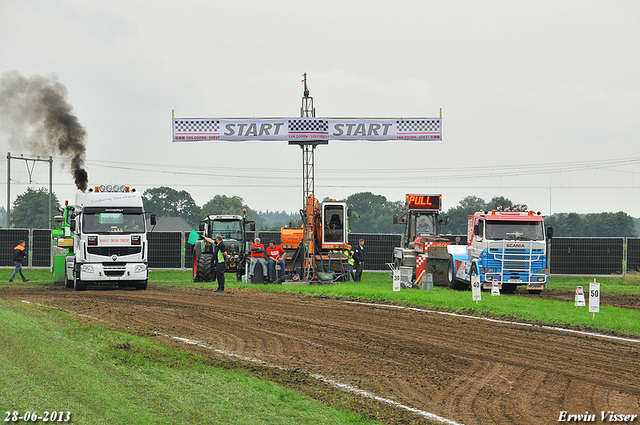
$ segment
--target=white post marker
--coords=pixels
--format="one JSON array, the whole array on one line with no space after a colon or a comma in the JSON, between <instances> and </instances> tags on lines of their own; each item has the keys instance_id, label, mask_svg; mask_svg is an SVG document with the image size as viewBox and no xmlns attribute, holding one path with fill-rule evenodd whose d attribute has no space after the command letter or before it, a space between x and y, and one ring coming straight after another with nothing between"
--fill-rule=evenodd
<instances>
[{"instance_id":1,"label":"white post marker","mask_svg":"<svg viewBox=\"0 0 640 425\"><path fill-rule=\"evenodd\" d=\"M472 275L471 278L471 283L473 300L478 304L478 301L481 300L481 292L480 277L477 275Z\"/></svg>"},{"instance_id":2,"label":"white post marker","mask_svg":"<svg viewBox=\"0 0 640 425\"><path fill-rule=\"evenodd\" d=\"M582 307L586 305L584 295L583 288L582 286L578 286L576 287L575 300L575 306L578 307Z\"/></svg>"},{"instance_id":3,"label":"white post marker","mask_svg":"<svg viewBox=\"0 0 640 425\"><path fill-rule=\"evenodd\" d=\"M594 278L594 282L590 283L589 302L589 312L593 312L593 319L595 319L595 313L599 312L600 298L600 283L596 282Z\"/></svg>"},{"instance_id":4,"label":"white post marker","mask_svg":"<svg viewBox=\"0 0 640 425\"><path fill-rule=\"evenodd\" d=\"M393 270L393 291L400 291L401 287L401 272L399 268L397 268Z\"/></svg>"},{"instance_id":5,"label":"white post marker","mask_svg":"<svg viewBox=\"0 0 640 425\"><path fill-rule=\"evenodd\" d=\"M492 284L492 288L491 295L494 296L500 296L500 288L499 283L494 281Z\"/></svg>"}]
</instances>

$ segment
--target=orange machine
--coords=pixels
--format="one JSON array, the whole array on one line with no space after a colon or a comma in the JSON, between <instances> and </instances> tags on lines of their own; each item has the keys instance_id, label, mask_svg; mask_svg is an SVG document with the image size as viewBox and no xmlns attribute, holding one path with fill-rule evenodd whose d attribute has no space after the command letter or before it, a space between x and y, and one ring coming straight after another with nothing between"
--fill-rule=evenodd
<instances>
[{"instance_id":1,"label":"orange machine","mask_svg":"<svg viewBox=\"0 0 640 425\"><path fill-rule=\"evenodd\" d=\"M303 223L301 228L281 228L281 243L284 250L296 250L303 241L307 251L303 268L324 272L328 271L326 264L323 271L319 262L323 265L325 261L336 260L345 261L344 252L348 244L348 221L350 214L345 202L339 202L335 201L319 203L311 194L306 200L305 207L301 212Z\"/></svg>"}]
</instances>

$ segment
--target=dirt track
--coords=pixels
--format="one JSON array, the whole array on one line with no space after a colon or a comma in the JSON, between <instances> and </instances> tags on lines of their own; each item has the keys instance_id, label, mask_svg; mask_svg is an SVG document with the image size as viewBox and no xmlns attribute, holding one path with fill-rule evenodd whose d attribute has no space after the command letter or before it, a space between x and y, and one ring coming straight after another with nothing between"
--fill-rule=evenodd
<instances>
[{"instance_id":1,"label":"dirt track","mask_svg":"<svg viewBox=\"0 0 640 425\"><path fill-rule=\"evenodd\" d=\"M360 304L290 293L274 293L235 289L219 294L210 289L176 288L158 288L151 285L148 291L106 290L75 291L60 287L38 290L0 289L1 298L29 301L87 316L80 320L96 320L138 335L151 336L187 350L193 350L219 360L228 357L210 349L195 347L168 337L177 337L202 342L215 349L309 374L317 374L422 411L429 412L460 424L556 424L562 410L572 414L595 413L599 423L601 411L640 415L640 343L597 337L533 327L380 306ZM405 410L369 400L361 410L371 415L376 411L388 410L377 417L390 422L432 423ZM279 382L300 389L299 377L292 373L290 383L279 376ZM313 390L306 392L315 397L320 392ZM326 401L332 397L318 396Z\"/></svg>"}]
</instances>

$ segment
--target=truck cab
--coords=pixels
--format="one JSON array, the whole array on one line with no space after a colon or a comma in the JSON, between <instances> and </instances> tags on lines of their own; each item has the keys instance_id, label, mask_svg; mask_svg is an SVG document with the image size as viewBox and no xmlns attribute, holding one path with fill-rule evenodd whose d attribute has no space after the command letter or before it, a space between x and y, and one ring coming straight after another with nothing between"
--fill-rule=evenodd
<instances>
[{"instance_id":1,"label":"truck cab","mask_svg":"<svg viewBox=\"0 0 640 425\"><path fill-rule=\"evenodd\" d=\"M538 293L544 289L548 280L544 218L540 212L536 213L525 205L489 211L481 211L468 216L467 237L467 248L463 247L452 253L455 278L458 282L470 282L472 276L478 276L483 289L490 289L496 282L504 292L514 292L518 286L524 285L530 293Z\"/></svg>"},{"instance_id":2,"label":"truck cab","mask_svg":"<svg viewBox=\"0 0 640 425\"><path fill-rule=\"evenodd\" d=\"M146 290L148 281L148 247L145 214L141 195L129 186L109 185L92 188L85 192L77 192L73 209L68 208L66 212L73 211L68 217L69 230L73 237L73 255L66 256L66 278L67 286L80 290L85 289L87 285L114 284L122 287L131 286ZM155 215L151 215L151 223L155 225Z\"/></svg>"}]
</instances>

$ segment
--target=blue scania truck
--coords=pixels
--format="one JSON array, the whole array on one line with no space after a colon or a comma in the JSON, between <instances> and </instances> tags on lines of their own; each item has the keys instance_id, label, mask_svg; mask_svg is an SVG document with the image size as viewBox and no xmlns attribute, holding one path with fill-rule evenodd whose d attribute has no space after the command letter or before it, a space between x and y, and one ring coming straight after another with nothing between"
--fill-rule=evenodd
<instances>
[{"instance_id":1,"label":"blue scania truck","mask_svg":"<svg viewBox=\"0 0 640 425\"><path fill-rule=\"evenodd\" d=\"M451 245L447 246L450 257L448 268L448 277L449 287L456 289L464 289L469 287L472 275L478 276L483 289L491 289L494 283L498 284L503 292L513 292L520 286L525 286L529 293L539 293L546 287L548 279L547 258L547 240L553 235L550 227L545 233L544 218L540 212L529 211L526 205L488 211L481 211L468 216L467 245Z\"/></svg>"}]
</instances>

